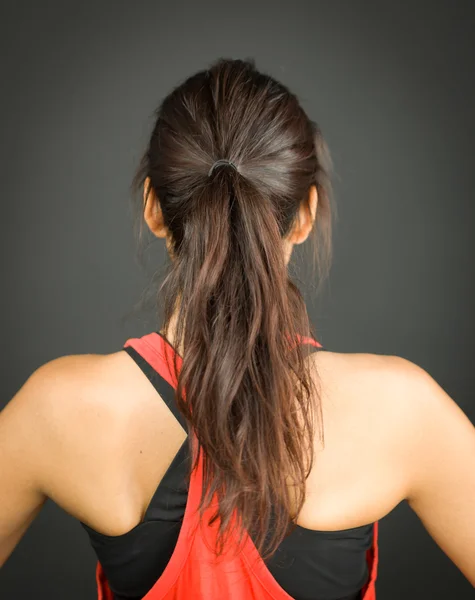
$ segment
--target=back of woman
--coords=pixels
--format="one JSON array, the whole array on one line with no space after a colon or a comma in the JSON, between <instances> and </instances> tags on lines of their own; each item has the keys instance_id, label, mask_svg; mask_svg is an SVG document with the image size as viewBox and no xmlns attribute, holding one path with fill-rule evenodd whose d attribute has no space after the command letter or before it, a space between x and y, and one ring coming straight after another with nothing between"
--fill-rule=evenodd
<instances>
[{"instance_id":1,"label":"back of woman","mask_svg":"<svg viewBox=\"0 0 475 600\"><path fill-rule=\"evenodd\" d=\"M219 599L372 600L375 596L378 559L378 521L403 500L408 500L438 544L475 585L475 551L475 433L469 420L426 372L402 358L364 354L339 354L323 346L309 319L306 303L289 271L293 247L311 237L318 276L323 282L331 258L331 216L330 159L322 134L287 87L256 69L252 61L220 60L177 86L160 104L149 142L135 178L137 226L165 240L170 260L159 290L160 326L146 335L124 340L123 348L112 354L60 357L37 370L0 415L0 559L5 561L48 497L80 521L97 555L98 600Z\"/></svg>"}]
</instances>

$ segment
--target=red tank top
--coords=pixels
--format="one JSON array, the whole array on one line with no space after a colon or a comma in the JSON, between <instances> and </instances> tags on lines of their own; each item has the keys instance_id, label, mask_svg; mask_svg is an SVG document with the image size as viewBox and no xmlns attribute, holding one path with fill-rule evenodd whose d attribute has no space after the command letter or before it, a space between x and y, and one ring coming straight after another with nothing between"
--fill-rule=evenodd
<instances>
[{"instance_id":1,"label":"red tank top","mask_svg":"<svg viewBox=\"0 0 475 600\"><path fill-rule=\"evenodd\" d=\"M234 551L237 545L237 535L230 537L231 541L222 556L216 557L214 550L218 527L218 520L211 526L207 524L217 504L216 497L204 513L204 521L200 521L198 511L202 487L202 451L200 451L197 467L191 474L186 509L175 549L164 571L142 600L293 600L291 596L278 584L259 554L250 536L246 534L238 555ZM123 347L133 346L169 384L176 388L177 382L173 372L166 363L173 364L174 352L161 336L154 332L141 337L128 339ZM370 576L362 591L362 600L376 600L375 586L378 562L378 522L374 522L373 546L365 553ZM96 580L99 600L113 600L113 596L99 560L96 567ZM320 346L314 339L300 336L300 342ZM181 368L181 359L177 354L177 367Z\"/></svg>"}]
</instances>

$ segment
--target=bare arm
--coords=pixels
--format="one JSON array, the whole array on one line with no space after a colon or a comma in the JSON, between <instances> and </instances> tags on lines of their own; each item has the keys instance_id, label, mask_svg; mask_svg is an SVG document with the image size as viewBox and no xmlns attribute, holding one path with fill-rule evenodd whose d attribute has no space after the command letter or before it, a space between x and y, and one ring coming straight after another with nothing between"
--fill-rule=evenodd
<instances>
[{"instance_id":1,"label":"bare arm","mask_svg":"<svg viewBox=\"0 0 475 600\"><path fill-rule=\"evenodd\" d=\"M45 454L44 437L41 427L41 419L37 419L39 408L37 404L41 399L37 396L40 387L36 371L25 383L19 391L0 413L0 567L4 563L41 509L47 498L43 492L40 483L43 458Z\"/></svg>"},{"instance_id":2,"label":"bare arm","mask_svg":"<svg viewBox=\"0 0 475 600\"><path fill-rule=\"evenodd\" d=\"M411 408L410 442L412 458L406 469L409 475L407 498L409 504L419 517L429 533L444 552L475 587L475 428L466 415L436 382L422 369L404 360L404 375L409 383L409 397Z\"/></svg>"},{"instance_id":3,"label":"bare arm","mask_svg":"<svg viewBox=\"0 0 475 600\"><path fill-rule=\"evenodd\" d=\"M107 436L101 432L101 423L107 422L114 433L113 420L107 407L107 395L100 386L89 385L105 360L94 355L76 355L60 357L45 364L33 373L0 413L0 566L4 564L43 506L48 497L70 512L77 513L81 508L79 489L75 483L73 474L77 473L79 478L86 468L91 481L95 481L102 465L112 453L107 450ZM98 443L83 445L85 430ZM97 394L92 391L93 387L98 387ZM99 456L95 455L99 447L101 451ZM103 395L106 401L100 400Z\"/></svg>"},{"instance_id":4,"label":"bare arm","mask_svg":"<svg viewBox=\"0 0 475 600\"><path fill-rule=\"evenodd\" d=\"M97 528L104 525L106 534L116 535L134 525L138 509L141 505L141 482L137 476L137 468L147 470L156 447L151 442L147 447L141 437L144 431L149 433L149 440L155 440L154 432L176 421L164 404L157 403L157 392L126 353L120 351L107 355L90 354L63 356L43 365L33 373L0 414L0 566L6 561L48 498L72 516ZM100 502L98 498L116 502L116 513L111 520L107 501Z\"/></svg>"}]
</instances>

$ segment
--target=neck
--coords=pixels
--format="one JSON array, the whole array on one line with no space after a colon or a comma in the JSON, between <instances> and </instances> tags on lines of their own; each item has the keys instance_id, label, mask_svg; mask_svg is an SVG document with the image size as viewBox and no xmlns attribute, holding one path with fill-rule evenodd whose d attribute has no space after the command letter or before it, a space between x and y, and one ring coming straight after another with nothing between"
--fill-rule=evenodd
<instances>
[{"instance_id":1,"label":"neck","mask_svg":"<svg viewBox=\"0 0 475 600\"><path fill-rule=\"evenodd\" d=\"M170 319L167 333L165 335L164 327L161 328L159 332L165 337L173 348L183 357L183 351L182 344L180 348L176 348L176 329L179 311L179 306L177 301L174 312Z\"/></svg>"}]
</instances>

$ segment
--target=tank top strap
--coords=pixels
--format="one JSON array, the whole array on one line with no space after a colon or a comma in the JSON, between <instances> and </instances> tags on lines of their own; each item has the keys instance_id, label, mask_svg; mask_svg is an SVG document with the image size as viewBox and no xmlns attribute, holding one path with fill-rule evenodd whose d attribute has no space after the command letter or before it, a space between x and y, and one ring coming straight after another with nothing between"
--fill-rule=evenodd
<instances>
[{"instance_id":1,"label":"tank top strap","mask_svg":"<svg viewBox=\"0 0 475 600\"><path fill-rule=\"evenodd\" d=\"M308 354L311 354L318 351L324 351L325 349L322 344L312 337L300 335L297 335L297 342L300 346L304 346ZM295 349L295 346L291 347Z\"/></svg>"}]
</instances>

